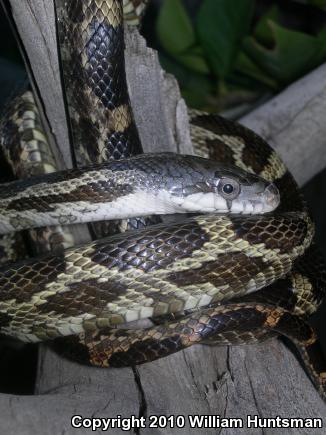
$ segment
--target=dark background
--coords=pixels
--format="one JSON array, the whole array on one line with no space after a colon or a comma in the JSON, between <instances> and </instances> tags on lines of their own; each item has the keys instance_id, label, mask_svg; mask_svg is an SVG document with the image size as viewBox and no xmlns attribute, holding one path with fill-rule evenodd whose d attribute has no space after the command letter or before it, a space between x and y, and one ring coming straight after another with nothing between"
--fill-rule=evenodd
<instances>
[{"instance_id":1,"label":"dark background","mask_svg":"<svg viewBox=\"0 0 326 435\"><path fill-rule=\"evenodd\" d=\"M162 1L153 1L144 18L142 33L146 38L149 45L159 50L162 63L166 69L177 76L184 96L189 104L201 108L214 111L225 110L234 118L258 105L263 101L280 91L289 83L282 83L272 90L263 86L259 83L245 81L245 85L258 90L254 97L250 96L244 103L243 98L233 98L234 94L243 90L231 83L227 77L225 80L227 91L220 94L218 83L222 80L213 70L201 76L192 70L179 65L177 56L171 56L163 47L157 35L156 27ZM37 354L37 345L24 345L8 338L0 337L0 392L19 394L32 394L36 370ZM20 89L26 85L27 78L17 45L0 5L0 110L4 109L6 102ZM326 14L324 10L312 5L304 4L309 2L258 0L255 4L252 26L253 28L261 17L272 7L276 5L282 10L282 24L288 28L309 34L316 33L316 29L322 30L325 26L325 20ZM308 183L303 189L305 197L309 204L316 224L316 241L326 259L326 169ZM325 303L313 319L326 351L325 317L326 308ZM192 22L195 23L201 1L197 0L183 0L184 7ZM204 99L197 99L196 91L192 96L188 89L196 89L196 83L200 89L204 80L211 85L205 88L208 92ZM0 179L4 180L9 176L0 161ZM225 98L232 93L232 98ZM325 153L326 151L326 137L325 139Z\"/></svg>"}]
</instances>

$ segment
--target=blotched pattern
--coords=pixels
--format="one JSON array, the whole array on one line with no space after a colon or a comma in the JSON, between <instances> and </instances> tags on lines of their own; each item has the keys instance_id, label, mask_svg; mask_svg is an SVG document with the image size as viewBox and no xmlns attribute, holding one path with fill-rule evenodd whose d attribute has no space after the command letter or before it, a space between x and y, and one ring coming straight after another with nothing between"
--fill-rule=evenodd
<instances>
[{"instance_id":1,"label":"blotched pattern","mask_svg":"<svg viewBox=\"0 0 326 435\"><path fill-rule=\"evenodd\" d=\"M127 89L124 65L124 49L122 15L122 2L111 0L80 0L69 3L63 0L56 0L58 20L57 22L60 41L60 46L71 131L73 143L78 165L82 165L127 157L141 152L141 146L133 118Z\"/></svg>"},{"instance_id":2,"label":"blotched pattern","mask_svg":"<svg viewBox=\"0 0 326 435\"><path fill-rule=\"evenodd\" d=\"M27 90L13 99L7 107L1 118L0 127L0 145L5 158L10 167L15 178L21 179L25 179L39 175L55 172L57 168L54 156L51 150L42 124L41 117L32 92ZM32 242L34 255L52 251L53 250L61 250L73 246L74 241L69 228L55 227L45 227L29 231L29 236ZM7 235L1 238L0 247L5 255L0 257L8 261L15 261L27 255L24 245L24 240L22 234L18 234Z\"/></svg>"},{"instance_id":3,"label":"blotched pattern","mask_svg":"<svg viewBox=\"0 0 326 435\"><path fill-rule=\"evenodd\" d=\"M0 331L28 341L54 339L54 345L73 358L102 367L127 365L149 361L169 354L198 342L213 344L231 344L266 339L276 334L286 335L296 345L317 388L325 396L326 366L316 337L305 318L316 309L325 292L325 269L311 245L313 227L294 181L280 160L264 141L248 129L219 117L208 117L195 112L192 119L192 136L200 145L202 155L216 156L225 163L236 163L242 168L275 181L282 195L279 211L269 216L235 217L197 216L178 225L158 226L122 237L117 236L63 253L13 265L0 271ZM82 132L81 138L96 139L97 148L87 148L87 140L79 157L80 161L100 161L109 157L118 158L122 153L130 151L130 143L125 136L132 124L122 62L122 26L121 1L81 0L66 4L67 10L60 9L64 3L57 0L59 25L66 85L70 93L68 100L74 140ZM125 326L129 321L151 317L163 323L145 330L113 329L115 325ZM65 38L73 36L77 46L75 66ZM102 105L106 108L96 117L84 117L85 111ZM29 207L27 200L11 203L12 212ZM82 100L74 99L78 92L74 79L81 79L84 94ZM50 216L51 201L43 204L45 215ZM64 204L76 186L74 186L62 197ZM35 185L27 183L25 187L35 189ZM120 68L123 75L115 75ZM51 188L51 182L42 188ZM108 86L112 77L113 87ZM210 304L209 308L197 309Z\"/></svg>"}]
</instances>

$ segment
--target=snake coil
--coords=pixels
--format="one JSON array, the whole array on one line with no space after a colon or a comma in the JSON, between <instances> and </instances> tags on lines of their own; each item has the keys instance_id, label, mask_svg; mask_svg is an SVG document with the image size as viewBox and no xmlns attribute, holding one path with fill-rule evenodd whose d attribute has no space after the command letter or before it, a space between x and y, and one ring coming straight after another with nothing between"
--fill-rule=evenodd
<instances>
[{"instance_id":1,"label":"snake coil","mask_svg":"<svg viewBox=\"0 0 326 435\"><path fill-rule=\"evenodd\" d=\"M60 352L81 362L103 367L139 364L167 355L196 343L219 344L236 344L262 340L280 334L290 338L300 353L309 374L321 394L325 397L326 367L317 338L306 320L318 307L324 295L325 277L324 267L312 243L313 225L294 180L279 158L263 139L235 122L194 111L190 112L191 136L198 155L208 160L164 155L131 157L142 152L129 101L124 70L123 43L123 15L121 2L116 0L81 0L69 3L63 0L55 0L64 86L67 99L67 115L77 164L83 168L6 185L0 189L0 226L3 232L38 226L68 224L111 217L136 217L143 212L160 213L155 209L144 210L148 205L139 192L139 185L155 187L157 178L165 185L155 195L155 206L165 204L162 191L169 193L169 200L179 199L181 194L198 199L213 193L229 212L235 207L237 196L264 179L269 187L273 182L280 193L281 203L276 212L249 216L237 215L196 215L177 223L155 225L147 228L148 220L139 218L133 226L146 227L139 231L111 236L86 245L3 266L0 270L0 331L25 341L49 340ZM33 138L24 136L24 128L16 128L22 113L16 100L1 124L1 143L4 153L17 174L28 142L46 144L46 138L33 127ZM220 187L212 186L212 178L206 178L213 160L219 161L217 180L227 179L223 195L236 195L222 202ZM130 329L128 322L150 317L159 323L146 329ZM18 159L12 149L14 130L16 143L23 144ZM168 180L186 177L188 184L170 186ZM126 1L126 14L132 20L142 11L141 7L135 15ZM96 232L107 234L108 226L97 226ZM250 201L253 211L257 205Z\"/></svg>"}]
</instances>

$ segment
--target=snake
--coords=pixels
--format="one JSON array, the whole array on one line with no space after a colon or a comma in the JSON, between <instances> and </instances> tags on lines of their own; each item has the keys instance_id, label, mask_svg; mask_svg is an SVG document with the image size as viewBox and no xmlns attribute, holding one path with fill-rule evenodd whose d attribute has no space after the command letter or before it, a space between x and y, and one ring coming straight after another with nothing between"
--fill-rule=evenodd
<instances>
[{"instance_id":1,"label":"snake","mask_svg":"<svg viewBox=\"0 0 326 435\"><path fill-rule=\"evenodd\" d=\"M229 345L256 342L280 335L288 338L294 345L309 376L322 397L326 397L326 364L316 333L309 324L309 316L316 311L324 296L326 278L325 267L313 241L314 226L296 182L276 153L260 136L236 122L193 110L189 111L191 137L198 156L168 153L144 154L134 120L126 84L123 48L123 2L116 0L79 0L69 4L62 0L56 0L57 28L67 115L75 168L62 171L39 171L32 177L3 184L0 188L0 233L6 236L16 231L53 225L57 226L124 219L123 229L138 228L107 236L108 226L94 227L96 234L104 237L82 245L3 265L0 269L0 332L26 342L46 342L63 355L76 361L100 367L119 367L145 363L166 356L197 343L212 345ZM7 122L0 124L1 144L13 167L17 164L8 146L13 139ZM125 1L125 15L132 23L143 11L143 3ZM183 216L174 222L161 222L161 216L166 214ZM9 116L11 124L17 122L19 111L12 110ZM137 322L143 319L152 319L149 326L141 328ZM37 137L46 143L46 138L39 133Z\"/></svg>"}]
</instances>

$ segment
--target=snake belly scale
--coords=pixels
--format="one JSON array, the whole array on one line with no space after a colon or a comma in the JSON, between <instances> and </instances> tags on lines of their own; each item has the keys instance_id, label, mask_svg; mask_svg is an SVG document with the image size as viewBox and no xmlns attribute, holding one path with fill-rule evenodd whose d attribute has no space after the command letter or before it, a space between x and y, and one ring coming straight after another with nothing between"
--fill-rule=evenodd
<instances>
[{"instance_id":1,"label":"snake belly scale","mask_svg":"<svg viewBox=\"0 0 326 435\"><path fill-rule=\"evenodd\" d=\"M262 139L246 128L220 117L190 111L192 139L202 157L182 156L167 154L131 156L142 152L132 114L124 74L122 6L120 1L79 0L72 5L56 0L61 57L72 140L78 164L87 167L7 184L0 188L0 232L5 233L26 228L169 213L207 213L186 218L178 223L160 224L129 233L116 235L65 251L3 266L0 270L0 332L27 341L50 341L61 352L81 362L103 367L133 365L159 358L196 343L233 344L262 340L277 334L289 337L299 351L308 373L321 394L325 396L326 368L316 335L307 322L307 317L316 310L324 295L325 283L324 267L312 243L313 226L295 182L280 159ZM152 317L158 324L146 329L130 329L127 322ZM127 16L135 18L128 1Z\"/></svg>"}]
</instances>

